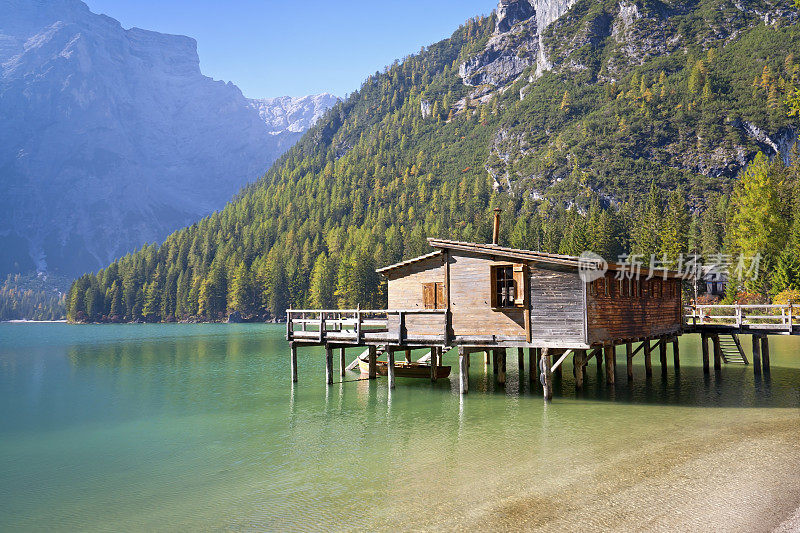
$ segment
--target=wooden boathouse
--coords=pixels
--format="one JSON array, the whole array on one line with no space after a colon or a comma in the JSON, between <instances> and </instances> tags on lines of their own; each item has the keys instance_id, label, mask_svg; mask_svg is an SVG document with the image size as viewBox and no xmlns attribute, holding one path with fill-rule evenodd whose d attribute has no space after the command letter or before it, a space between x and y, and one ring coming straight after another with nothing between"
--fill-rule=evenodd
<instances>
[{"instance_id":1,"label":"wooden boathouse","mask_svg":"<svg viewBox=\"0 0 800 533\"><path fill-rule=\"evenodd\" d=\"M370 378L376 377L377 353L382 351L388 355L387 372L391 388L395 384L395 352L405 352L405 364L411 364L410 350L422 348L430 349L429 364L431 379L435 381L443 353L458 348L460 391L468 393L468 369L470 353L493 354L494 370L500 384L505 382L507 349L517 348L520 367L524 366L524 352L527 348L532 381L536 367L547 399L552 396L552 372L561 372L561 363L572 354L578 388L582 386L584 369L593 356L600 366L605 357L606 382L613 383L617 346L625 345L628 362L628 376L632 379L632 357L643 349L647 375L651 375L651 350L659 348L663 368L666 364L667 343L672 343L676 364L678 360L677 338L684 326L679 274L667 270L630 272L630 265L608 264L604 261L504 247L497 244L499 232L499 213L495 213L493 245L437 239L427 239L434 252L379 269L388 282L388 310L288 310L287 315L287 339L291 344L292 379L297 380L297 347L314 345L326 347L326 377L329 384L333 379L333 350L339 349L342 376L346 371L345 348L364 347ZM641 343L637 350L632 349L634 342Z\"/></svg>"}]
</instances>

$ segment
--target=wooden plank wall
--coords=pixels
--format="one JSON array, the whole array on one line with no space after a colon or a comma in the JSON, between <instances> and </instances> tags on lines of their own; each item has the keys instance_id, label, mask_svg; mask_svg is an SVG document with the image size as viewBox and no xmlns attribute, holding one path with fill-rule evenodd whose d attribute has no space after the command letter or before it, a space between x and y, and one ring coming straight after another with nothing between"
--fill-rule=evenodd
<instances>
[{"instance_id":1,"label":"wooden plank wall","mask_svg":"<svg viewBox=\"0 0 800 533\"><path fill-rule=\"evenodd\" d=\"M609 285L608 295L604 292L593 295L587 287L587 307L589 338L590 343L641 337L653 337L674 332L681 328L681 322L680 280L662 280L663 285L661 298L653 298L648 289L637 297L621 296L620 291L619 280L614 279L616 272L608 272L604 278ZM670 283L675 285L675 292L669 290ZM641 279L645 284L650 282Z\"/></svg>"},{"instance_id":2,"label":"wooden plank wall","mask_svg":"<svg viewBox=\"0 0 800 533\"><path fill-rule=\"evenodd\" d=\"M555 340L563 340L571 342L585 342L584 284L577 272L564 272L531 267L530 274L531 334L532 339Z\"/></svg>"},{"instance_id":3,"label":"wooden plank wall","mask_svg":"<svg viewBox=\"0 0 800 533\"><path fill-rule=\"evenodd\" d=\"M388 309L424 309L423 292L423 283L445 282L444 255L433 257L402 267L388 273ZM408 335L442 335L444 330L444 317L440 315L407 315L406 320L406 331ZM398 316L392 316L389 325L391 331L396 331L399 324Z\"/></svg>"},{"instance_id":4,"label":"wooden plank wall","mask_svg":"<svg viewBox=\"0 0 800 533\"><path fill-rule=\"evenodd\" d=\"M452 315L452 333L457 336L486 335L511 336L525 340L524 312L523 308L496 310L491 308L491 265L494 261L490 257L458 251L450 251L450 300Z\"/></svg>"}]
</instances>

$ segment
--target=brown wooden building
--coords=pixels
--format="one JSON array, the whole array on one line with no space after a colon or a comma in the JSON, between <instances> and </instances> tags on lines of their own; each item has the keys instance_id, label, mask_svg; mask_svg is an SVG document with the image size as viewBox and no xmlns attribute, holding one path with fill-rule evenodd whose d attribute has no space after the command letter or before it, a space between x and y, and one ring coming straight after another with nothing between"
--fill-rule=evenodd
<instances>
[{"instance_id":1,"label":"brown wooden building","mask_svg":"<svg viewBox=\"0 0 800 533\"><path fill-rule=\"evenodd\" d=\"M557 371L565 358L572 353L578 386L582 385L583 369L593 356L600 366L605 355L607 382L613 383L617 345L626 345L629 379L633 378L631 358L640 350L644 351L647 373L651 376L651 340L660 350L662 369L666 366L666 343L672 341L677 365L677 338L683 327L680 277L666 270L631 272L630 265L607 264L600 259L589 259L510 248L497 245L429 239L433 252L377 270L388 280L388 310L288 310L287 338L292 344L292 376L297 379L296 347L306 345L325 345L328 383L332 382L332 350L339 347L342 376L346 370L345 347L367 346L363 356L369 357L369 377L374 377L378 349L388 354L388 376L394 387L395 352L405 352L406 364L411 365L410 350L429 347L430 378L435 381L442 354L458 346L462 393L468 392L467 373L470 354L479 351L494 354L494 370L504 384L506 348L518 348L521 369L524 349L528 349L531 372L538 366L546 398L551 394L550 372ZM499 232L499 220L495 218L495 243ZM632 342L642 342L634 352ZM552 357L560 357L553 365Z\"/></svg>"},{"instance_id":2,"label":"brown wooden building","mask_svg":"<svg viewBox=\"0 0 800 533\"><path fill-rule=\"evenodd\" d=\"M638 276L632 276L628 266L612 264L602 273L603 264L571 256L549 254L485 244L428 239L435 252L377 270L388 279L388 308L408 310L442 309L445 315L409 315L403 324L408 338L442 337L450 345L474 345L478 346L587 349L598 345L619 344L635 338L660 337L679 333L682 325L681 280L672 272L642 270ZM584 282L593 275L599 276L591 282ZM586 275L593 266L597 271Z\"/></svg>"}]
</instances>

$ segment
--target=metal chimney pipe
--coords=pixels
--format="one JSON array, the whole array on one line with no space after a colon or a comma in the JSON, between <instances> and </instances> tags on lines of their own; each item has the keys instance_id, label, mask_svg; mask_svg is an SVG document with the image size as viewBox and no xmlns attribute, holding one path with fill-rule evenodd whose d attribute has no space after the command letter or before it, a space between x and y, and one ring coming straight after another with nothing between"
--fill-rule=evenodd
<instances>
[{"instance_id":1,"label":"metal chimney pipe","mask_svg":"<svg viewBox=\"0 0 800 533\"><path fill-rule=\"evenodd\" d=\"M499 245L500 221L500 216L501 210L499 207L494 209L493 231L492 242L493 245Z\"/></svg>"}]
</instances>

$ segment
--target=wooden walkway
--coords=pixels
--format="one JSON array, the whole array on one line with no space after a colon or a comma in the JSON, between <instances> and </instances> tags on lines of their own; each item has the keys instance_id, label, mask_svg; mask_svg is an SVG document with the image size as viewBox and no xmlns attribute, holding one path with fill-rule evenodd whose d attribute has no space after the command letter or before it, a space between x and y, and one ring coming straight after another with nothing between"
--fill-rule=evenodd
<instances>
[{"instance_id":1,"label":"wooden walkway","mask_svg":"<svg viewBox=\"0 0 800 533\"><path fill-rule=\"evenodd\" d=\"M652 354L658 353L662 376L667 373L668 347L672 350L673 365L676 371L680 368L679 336L683 334L699 334L701 338L703 369L708 375L712 363L717 374L724 364L752 365L755 375L770 371L769 335L800 335L800 319L791 305L702 305L686 307L682 330L678 333L652 338L620 339L612 343L588 348L516 348L520 375L524 374L526 349L530 382L541 381L546 399L552 394L552 375L560 375L563 361L572 356L577 389L582 388L587 365L594 359L599 371L604 371L607 385L613 386L615 382L618 348L624 348L628 382L634 380L633 363L636 356L641 353L647 378L652 377ZM287 311L286 338L290 341L292 380L297 381L297 348L305 346L324 346L326 350L326 383L333 383L333 351L339 349L340 375L358 366L358 360L368 363L370 380L377 377L377 354L384 354L388 360L387 370L390 388L395 384L395 352L404 352L406 361L410 361L410 350L425 349L430 352L417 363L429 364L431 380L437 381L436 367L441 364L445 354L457 347L460 391L465 394L469 391L468 372L471 354L482 354L484 364L491 365L498 384L505 385L507 349L503 347L475 345L467 338L455 339L448 335L447 311L442 309L384 310L305 310ZM430 334L409 336L406 330L407 320L418 320L423 317L430 323ZM752 361L747 356L738 335L751 335ZM360 353L352 363L347 364L346 349L357 348Z\"/></svg>"}]
</instances>

